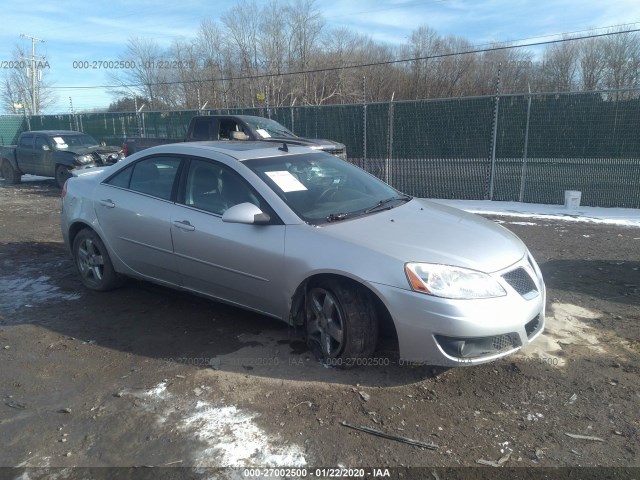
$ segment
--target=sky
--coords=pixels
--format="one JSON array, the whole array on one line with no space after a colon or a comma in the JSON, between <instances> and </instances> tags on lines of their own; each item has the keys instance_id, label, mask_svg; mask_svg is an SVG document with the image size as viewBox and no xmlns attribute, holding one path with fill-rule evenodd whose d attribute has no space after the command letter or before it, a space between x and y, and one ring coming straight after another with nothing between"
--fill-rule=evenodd
<instances>
[{"instance_id":1,"label":"sky","mask_svg":"<svg viewBox=\"0 0 640 480\"><path fill-rule=\"evenodd\" d=\"M43 0L38 4L17 0L4 0L1 11L2 25L0 32L0 78L11 65L12 52L17 43L31 50L31 41L19 35L24 34L44 39L44 43L36 42L37 56L46 58L47 79L55 91L58 100L46 113L70 113L72 102L75 112L105 107L114 99L105 88L78 88L112 84L106 68L77 68L80 62L108 62L116 60L125 51L127 40L133 37L153 39L163 47L169 47L173 41L193 39L201 21L206 18L218 20L221 14L232 8L245 8L248 2L189 0L162 3L155 0L117 0L92 2L69 0ZM548 36L625 24L630 28L640 28L640 0L316 0L316 6L322 12L327 27L344 27L383 43L398 45L405 43L412 31L424 25L434 28L439 34L464 36L475 45L527 39L532 41L556 38ZM255 0L261 6L267 0Z\"/></svg>"}]
</instances>

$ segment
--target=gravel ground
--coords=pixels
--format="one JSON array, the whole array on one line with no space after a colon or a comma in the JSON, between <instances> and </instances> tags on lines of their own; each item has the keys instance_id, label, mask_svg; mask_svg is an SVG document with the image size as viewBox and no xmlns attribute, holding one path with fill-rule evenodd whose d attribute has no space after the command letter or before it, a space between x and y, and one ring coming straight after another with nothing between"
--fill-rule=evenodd
<instances>
[{"instance_id":1,"label":"gravel ground","mask_svg":"<svg viewBox=\"0 0 640 480\"><path fill-rule=\"evenodd\" d=\"M381 364L347 371L325 368L313 359L297 332L280 323L256 314L131 279L119 290L101 294L84 290L62 244L59 228L59 193L52 180L38 180L15 186L0 185L0 467L42 467L34 470L9 470L34 478L64 472L56 467L161 466L189 467L163 470L208 479L207 467L234 466L342 467L366 468L366 476L374 477L373 467L479 467L464 475L488 474L495 480L497 470L479 466L481 462L508 467L564 467L594 466L618 467L640 479L640 452L640 354L640 229L553 221L494 218L523 238L540 264L548 287L547 329L540 339L522 352L484 366L446 370L428 366L400 365L391 341L382 341L375 356ZM422 448L347 428L342 422L437 445L435 449ZM411 470L390 470L391 475L410 477ZM455 478L435 471L420 477Z\"/></svg>"}]
</instances>

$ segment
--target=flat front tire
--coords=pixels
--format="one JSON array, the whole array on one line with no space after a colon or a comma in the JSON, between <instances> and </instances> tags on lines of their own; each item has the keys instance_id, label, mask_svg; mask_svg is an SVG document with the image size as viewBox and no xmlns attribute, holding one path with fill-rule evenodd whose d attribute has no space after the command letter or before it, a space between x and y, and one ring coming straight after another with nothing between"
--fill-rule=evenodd
<instances>
[{"instance_id":1,"label":"flat front tire","mask_svg":"<svg viewBox=\"0 0 640 480\"><path fill-rule=\"evenodd\" d=\"M308 289L305 304L307 343L314 355L326 364L344 368L349 368L359 365L358 359L370 357L376 346L378 335L378 323L376 313L369 296L362 287L352 283L338 280L328 280L315 283Z\"/></svg>"},{"instance_id":2,"label":"flat front tire","mask_svg":"<svg viewBox=\"0 0 640 480\"><path fill-rule=\"evenodd\" d=\"M1 167L1 172L7 184L17 184L21 182L21 174L17 171L16 171L8 160L3 160Z\"/></svg>"},{"instance_id":3,"label":"flat front tire","mask_svg":"<svg viewBox=\"0 0 640 480\"><path fill-rule=\"evenodd\" d=\"M93 230L87 229L83 229L76 236L73 243L73 253L74 261L82 282L86 287L92 290L105 291L116 288L121 285L122 279L115 271L105 246L99 237Z\"/></svg>"}]
</instances>

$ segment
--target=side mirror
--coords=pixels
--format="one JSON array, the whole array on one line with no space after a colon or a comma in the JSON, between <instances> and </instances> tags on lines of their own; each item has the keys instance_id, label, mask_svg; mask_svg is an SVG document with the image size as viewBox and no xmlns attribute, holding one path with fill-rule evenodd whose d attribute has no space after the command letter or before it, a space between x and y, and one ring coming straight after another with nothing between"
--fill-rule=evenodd
<instances>
[{"instance_id":1,"label":"side mirror","mask_svg":"<svg viewBox=\"0 0 640 480\"><path fill-rule=\"evenodd\" d=\"M262 210L253 204L248 202L235 205L226 210L222 216L222 221L228 223L255 224L257 225L262 224L267 224L270 220L270 216L262 211Z\"/></svg>"},{"instance_id":2,"label":"side mirror","mask_svg":"<svg viewBox=\"0 0 640 480\"><path fill-rule=\"evenodd\" d=\"M42 145L42 150L45 151L50 151L50 147L47 145Z\"/></svg>"},{"instance_id":3,"label":"side mirror","mask_svg":"<svg viewBox=\"0 0 640 480\"><path fill-rule=\"evenodd\" d=\"M106 146L106 142L102 141L101 143L100 141L100 146L103 147L105 147Z\"/></svg>"}]
</instances>

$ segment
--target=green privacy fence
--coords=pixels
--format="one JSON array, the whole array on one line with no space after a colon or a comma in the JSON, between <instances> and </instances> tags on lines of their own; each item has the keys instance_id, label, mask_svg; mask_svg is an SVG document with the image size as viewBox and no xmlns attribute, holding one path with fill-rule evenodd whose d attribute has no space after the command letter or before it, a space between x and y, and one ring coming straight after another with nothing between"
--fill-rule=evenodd
<instances>
[{"instance_id":1,"label":"green privacy fence","mask_svg":"<svg viewBox=\"0 0 640 480\"><path fill-rule=\"evenodd\" d=\"M283 124L301 136L336 140L346 144L349 160L412 195L434 198L485 199L555 204L563 203L565 189L582 191L582 205L640 208L640 90L621 90L603 92L488 96L351 105L337 105L243 109L125 113L101 113L34 116L28 119L18 116L0 116L0 144L14 143L18 133L26 129L65 129L80 130L110 144L120 144L125 138L135 136L180 138L185 135L190 118L197 114L241 114L267 116Z\"/></svg>"}]
</instances>

